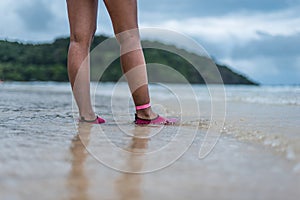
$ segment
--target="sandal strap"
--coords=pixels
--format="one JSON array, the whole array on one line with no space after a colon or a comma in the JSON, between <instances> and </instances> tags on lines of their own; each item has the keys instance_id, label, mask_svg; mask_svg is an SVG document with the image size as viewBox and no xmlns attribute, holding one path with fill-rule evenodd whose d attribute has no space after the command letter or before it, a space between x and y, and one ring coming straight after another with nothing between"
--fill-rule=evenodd
<instances>
[{"instance_id":1,"label":"sandal strap","mask_svg":"<svg viewBox=\"0 0 300 200\"><path fill-rule=\"evenodd\" d=\"M140 105L136 106L136 110L140 110L145 109L151 107L151 104L150 103L146 103L148 104Z\"/></svg>"}]
</instances>

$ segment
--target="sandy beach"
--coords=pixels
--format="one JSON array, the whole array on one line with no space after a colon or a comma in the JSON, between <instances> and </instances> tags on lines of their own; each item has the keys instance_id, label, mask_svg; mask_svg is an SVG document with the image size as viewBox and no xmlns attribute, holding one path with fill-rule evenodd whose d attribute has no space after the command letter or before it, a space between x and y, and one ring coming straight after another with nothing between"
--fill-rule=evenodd
<instances>
[{"instance_id":1,"label":"sandy beach","mask_svg":"<svg viewBox=\"0 0 300 200\"><path fill-rule=\"evenodd\" d=\"M0 123L0 149L0 200L36 199L79 199L83 200L104 199L247 199L298 199L300 195L299 187L300 183L300 128L299 87L291 88L243 87L226 87L226 116L220 136L218 134L207 137L207 131L212 124L222 124L221 120L211 123L211 104L205 87L194 87L201 116L196 115L195 105L186 103L195 100L182 93L187 110L178 111L176 107L178 102L172 99L172 93L167 94L157 86L151 87L153 103L156 109L162 111L165 116L181 117L181 122L175 126L155 126L141 127L133 124L132 106L125 85L121 85L119 90L114 89L113 84L94 87L96 111L108 121L101 126L78 123L74 119L76 113L68 83L10 83L0 84ZM203 158L199 158L200 146L208 140L217 141L211 152ZM111 99L111 91L124 91L116 93ZM185 91L183 86L175 86L180 91Z\"/></svg>"}]
</instances>

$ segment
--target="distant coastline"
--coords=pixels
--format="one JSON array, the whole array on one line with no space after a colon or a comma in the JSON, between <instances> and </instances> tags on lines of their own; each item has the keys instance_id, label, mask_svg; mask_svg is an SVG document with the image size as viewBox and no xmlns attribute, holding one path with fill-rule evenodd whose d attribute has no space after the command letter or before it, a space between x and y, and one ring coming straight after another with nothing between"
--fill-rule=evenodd
<instances>
[{"instance_id":1,"label":"distant coastline","mask_svg":"<svg viewBox=\"0 0 300 200\"><path fill-rule=\"evenodd\" d=\"M0 40L0 81L53 81L64 82L68 81L67 68L67 53L69 42L69 38L58 38L53 43L31 44L23 44L23 43ZM180 52L180 54L184 54L187 59L193 61L193 65L181 57L173 53L157 49L144 49L144 51L147 63L157 63L172 67L187 79L190 83L201 84L209 83L214 84L232 84L255 85L259 84L240 74L230 69L229 66L217 64L216 65L220 74L214 73L211 66L213 61L195 54L186 51L173 46L157 42L146 41L142 41L142 44L153 44L162 46L172 50L172 52ZM122 74L120 67L120 61L117 59L110 64L108 69L104 71L100 81L108 81L113 82L118 81ZM155 72L159 81L162 82L176 83L176 78L172 78L165 72L157 68ZM96 73L91 73L91 81L98 81L99 77L96 76L97 71L101 70L101 63L96 66L91 65L91 71ZM115 53L108 49L100 55L97 54L97 60L106 60L111 55ZM101 35L95 37L92 45L92 49L109 37ZM221 75L223 82L219 79L218 75Z\"/></svg>"}]
</instances>

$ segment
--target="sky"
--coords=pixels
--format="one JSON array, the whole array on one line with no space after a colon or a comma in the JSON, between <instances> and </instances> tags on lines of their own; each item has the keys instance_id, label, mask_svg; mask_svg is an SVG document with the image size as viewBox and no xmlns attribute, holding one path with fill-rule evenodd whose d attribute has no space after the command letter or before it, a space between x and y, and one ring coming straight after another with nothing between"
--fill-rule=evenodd
<instances>
[{"instance_id":1,"label":"sky","mask_svg":"<svg viewBox=\"0 0 300 200\"><path fill-rule=\"evenodd\" d=\"M211 0L207 1L201 0L139 0L138 4L139 10L139 24L141 28L164 28L181 33L193 39L205 48L208 53L216 59L218 63L226 64L236 71L264 85L291 84L300 85L300 0ZM25 42L52 42L55 38L68 36L69 30L65 0L0 0L0 39ZM112 26L103 2L99 0L97 34L112 35Z\"/></svg>"}]
</instances>

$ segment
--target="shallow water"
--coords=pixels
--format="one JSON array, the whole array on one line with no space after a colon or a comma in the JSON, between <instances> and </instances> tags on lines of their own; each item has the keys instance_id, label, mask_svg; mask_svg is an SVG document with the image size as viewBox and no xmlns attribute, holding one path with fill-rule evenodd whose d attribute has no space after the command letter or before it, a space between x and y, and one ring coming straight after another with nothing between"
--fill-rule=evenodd
<instances>
[{"instance_id":1,"label":"shallow water","mask_svg":"<svg viewBox=\"0 0 300 200\"><path fill-rule=\"evenodd\" d=\"M225 87L227 96L225 126L219 118L211 123L211 105L209 91L204 86L193 86L196 95L191 95L185 85L168 86L152 85L151 92L154 108L164 115L179 117L182 123L172 126L164 127L160 126L140 127L133 124L133 107L126 84L121 84L117 87L113 84L92 85L95 109L108 122L100 126L76 123L77 111L73 103L69 85L65 83L35 83L6 83L0 85L0 163L0 199L32 199L37 197L44 199L218 199L298 199L300 182L299 87ZM206 140L210 145L218 141L212 152L203 159L199 159L199 150ZM213 126L222 127L222 135L213 133L207 136L207 130ZM195 100L198 104L200 116L194 104ZM175 98L176 94L183 98ZM222 98L218 100L222 106Z\"/></svg>"}]
</instances>

